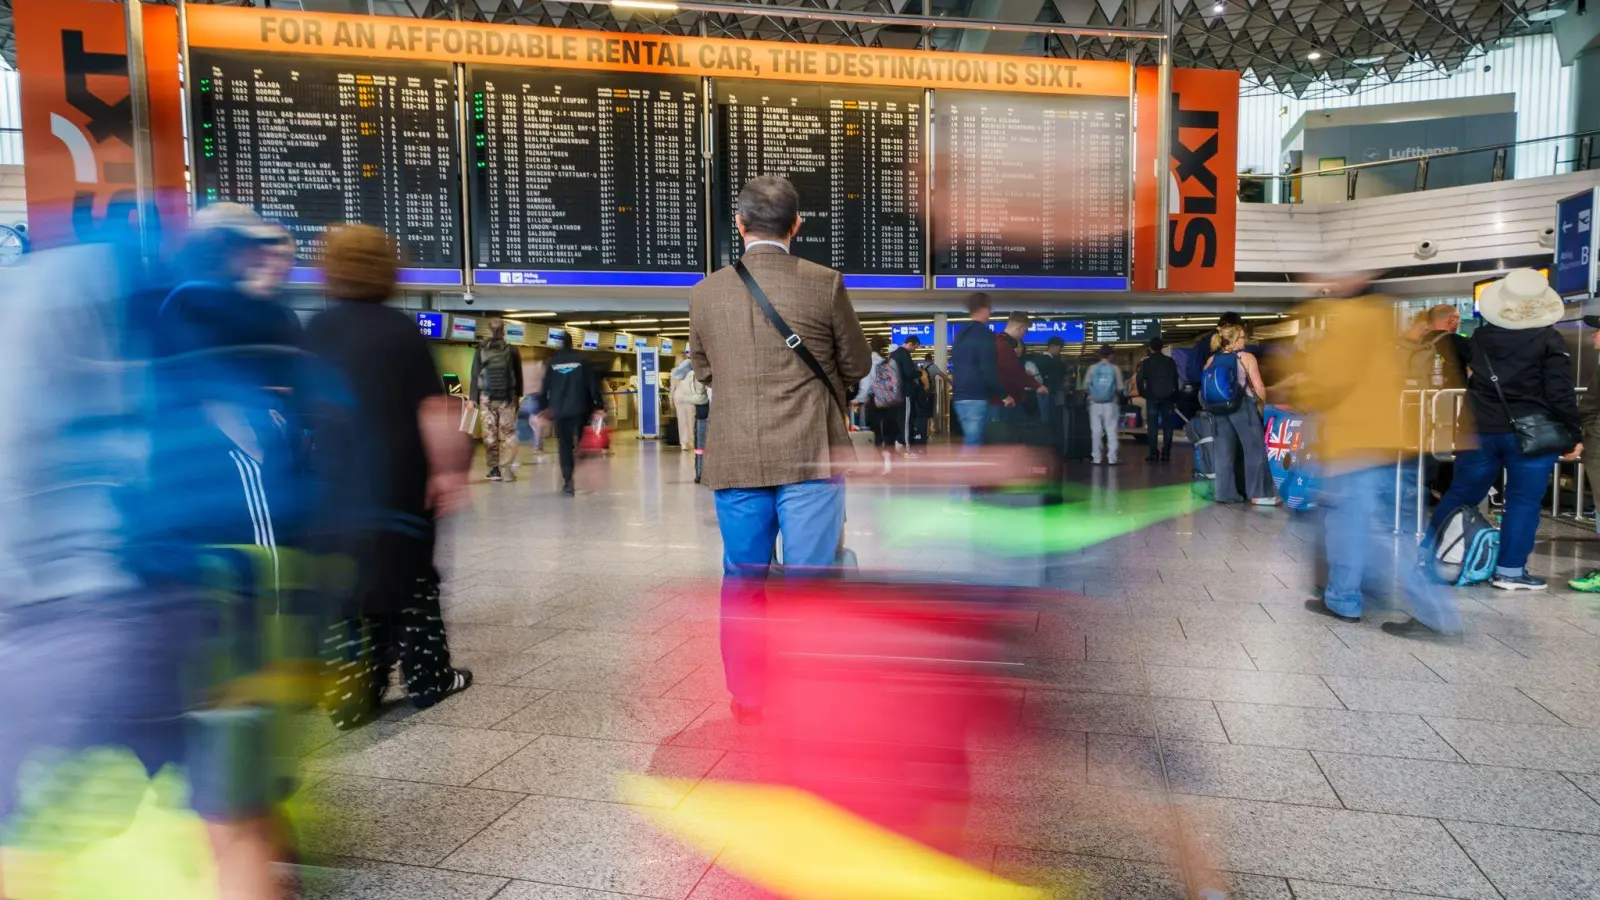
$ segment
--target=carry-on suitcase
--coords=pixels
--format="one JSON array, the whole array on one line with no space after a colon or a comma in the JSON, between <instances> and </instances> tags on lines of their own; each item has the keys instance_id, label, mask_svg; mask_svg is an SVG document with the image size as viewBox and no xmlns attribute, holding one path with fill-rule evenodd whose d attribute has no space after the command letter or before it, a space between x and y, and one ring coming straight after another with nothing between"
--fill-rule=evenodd
<instances>
[{"instance_id":1,"label":"carry-on suitcase","mask_svg":"<svg viewBox=\"0 0 1600 900\"><path fill-rule=\"evenodd\" d=\"M1214 497L1216 474L1213 453L1213 445L1216 433L1214 420L1211 414L1201 411L1190 419L1184 430L1193 448L1194 455L1193 486L1194 494L1209 499Z\"/></svg>"},{"instance_id":2,"label":"carry-on suitcase","mask_svg":"<svg viewBox=\"0 0 1600 900\"><path fill-rule=\"evenodd\" d=\"M1092 434L1088 406L1083 404L1068 405L1063 408L1063 437L1064 457L1069 460L1078 460L1089 459L1092 454Z\"/></svg>"}]
</instances>

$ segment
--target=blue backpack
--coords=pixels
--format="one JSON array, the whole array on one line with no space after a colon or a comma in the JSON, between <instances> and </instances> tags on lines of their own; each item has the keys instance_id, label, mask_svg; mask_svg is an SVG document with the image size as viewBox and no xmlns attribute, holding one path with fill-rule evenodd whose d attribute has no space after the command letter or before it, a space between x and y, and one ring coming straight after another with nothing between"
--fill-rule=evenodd
<instances>
[{"instance_id":1,"label":"blue backpack","mask_svg":"<svg viewBox=\"0 0 1600 900\"><path fill-rule=\"evenodd\" d=\"M1463 505L1451 512L1429 536L1425 564L1434 578L1443 583L1458 586L1476 584L1489 580L1497 564L1501 533L1472 506Z\"/></svg>"},{"instance_id":2,"label":"blue backpack","mask_svg":"<svg viewBox=\"0 0 1600 900\"><path fill-rule=\"evenodd\" d=\"M1214 414L1227 415L1239 409L1246 394L1239 381L1240 373L1237 354L1233 352L1219 352L1212 356L1202 374L1200 389L1200 401L1203 409Z\"/></svg>"},{"instance_id":3,"label":"blue backpack","mask_svg":"<svg viewBox=\"0 0 1600 900\"><path fill-rule=\"evenodd\" d=\"M1097 364L1091 368L1087 389L1091 401L1097 403L1110 403L1116 400L1117 375L1111 364L1103 362Z\"/></svg>"}]
</instances>

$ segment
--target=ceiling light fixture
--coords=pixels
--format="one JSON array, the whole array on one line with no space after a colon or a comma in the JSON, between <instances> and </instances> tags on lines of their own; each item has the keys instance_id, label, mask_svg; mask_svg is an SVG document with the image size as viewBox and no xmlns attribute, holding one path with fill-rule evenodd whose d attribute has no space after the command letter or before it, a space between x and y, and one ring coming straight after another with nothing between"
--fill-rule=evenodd
<instances>
[{"instance_id":1,"label":"ceiling light fixture","mask_svg":"<svg viewBox=\"0 0 1600 900\"><path fill-rule=\"evenodd\" d=\"M611 0L610 6L625 9L634 9L677 13L680 8L677 3L669 2L660 2L660 0Z\"/></svg>"},{"instance_id":2,"label":"ceiling light fixture","mask_svg":"<svg viewBox=\"0 0 1600 900\"><path fill-rule=\"evenodd\" d=\"M1213 5L1212 10L1213 14L1219 15L1223 14L1226 8L1224 3L1218 2Z\"/></svg>"},{"instance_id":3,"label":"ceiling light fixture","mask_svg":"<svg viewBox=\"0 0 1600 900\"><path fill-rule=\"evenodd\" d=\"M1322 55L1321 51L1313 50L1306 55L1306 59L1313 61L1321 60Z\"/></svg>"},{"instance_id":4,"label":"ceiling light fixture","mask_svg":"<svg viewBox=\"0 0 1600 900\"><path fill-rule=\"evenodd\" d=\"M506 314L506 318L538 318L553 317L558 314L554 312L522 312Z\"/></svg>"},{"instance_id":5,"label":"ceiling light fixture","mask_svg":"<svg viewBox=\"0 0 1600 900\"><path fill-rule=\"evenodd\" d=\"M1566 14L1566 8L1552 7L1530 13L1526 17L1529 22L1544 22L1558 18Z\"/></svg>"},{"instance_id":6,"label":"ceiling light fixture","mask_svg":"<svg viewBox=\"0 0 1600 900\"><path fill-rule=\"evenodd\" d=\"M1365 66L1381 63L1386 59L1386 55L1379 54L1360 58L1352 60L1353 64Z\"/></svg>"}]
</instances>

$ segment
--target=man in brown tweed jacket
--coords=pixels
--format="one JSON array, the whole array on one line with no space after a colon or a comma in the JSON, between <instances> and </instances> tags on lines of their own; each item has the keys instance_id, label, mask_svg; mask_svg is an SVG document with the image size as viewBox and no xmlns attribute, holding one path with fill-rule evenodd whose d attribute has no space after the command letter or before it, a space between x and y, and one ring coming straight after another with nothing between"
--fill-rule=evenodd
<instances>
[{"instance_id":1,"label":"man in brown tweed jacket","mask_svg":"<svg viewBox=\"0 0 1600 900\"><path fill-rule=\"evenodd\" d=\"M742 723L758 722L764 697L763 590L777 537L782 534L784 570L791 576L832 566L842 533L844 506L843 466L853 455L846 423L847 389L869 373L871 351L838 272L791 255L788 249L800 226L798 193L788 180L764 175L750 182L738 195L736 224L745 244L742 260L773 306L816 359L827 377L825 385L784 341L731 265L712 274L691 292L691 359L696 376L712 393L703 481L714 489L724 552L722 651L734 715Z\"/></svg>"}]
</instances>

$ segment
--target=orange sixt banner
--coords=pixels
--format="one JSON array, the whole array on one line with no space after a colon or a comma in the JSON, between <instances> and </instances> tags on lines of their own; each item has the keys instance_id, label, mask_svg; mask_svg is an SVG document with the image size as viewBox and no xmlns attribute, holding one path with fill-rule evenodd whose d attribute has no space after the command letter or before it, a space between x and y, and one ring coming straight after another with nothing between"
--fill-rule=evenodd
<instances>
[{"instance_id":1,"label":"orange sixt banner","mask_svg":"<svg viewBox=\"0 0 1600 900\"><path fill-rule=\"evenodd\" d=\"M30 239L39 249L85 241L125 238L131 234L137 202L126 29L123 5L85 0L16 0L13 11L20 82L26 189ZM175 8L146 6L143 10L159 235L169 244L181 231L187 212L178 28Z\"/></svg>"},{"instance_id":2,"label":"orange sixt banner","mask_svg":"<svg viewBox=\"0 0 1600 900\"><path fill-rule=\"evenodd\" d=\"M1036 93L1128 96L1128 68L1125 63L943 53L672 36L586 32L563 29L191 5L187 13L190 46L250 51L626 71L933 88L985 89Z\"/></svg>"},{"instance_id":3,"label":"orange sixt banner","mask_svg":"<svg viewBox=\"0 0 1600 900\"><path fill-rule=\"evenodd\" d=\"M1171 101L1172 154L1161 172L1169 179L1167 211L1163 218L1170 235L1167 291L1228 292L1234 291L1237 214L1237 142L1239 107L1239 74L1231 71L1176 69L1173 73ZM1146 163L1156 158L1158 74L1154 68L1140 68L1137 73L1137 176L1134 197L1136 214L1134 290L1156 290L1156 167Z\"/></svg>"}]
</instances>

